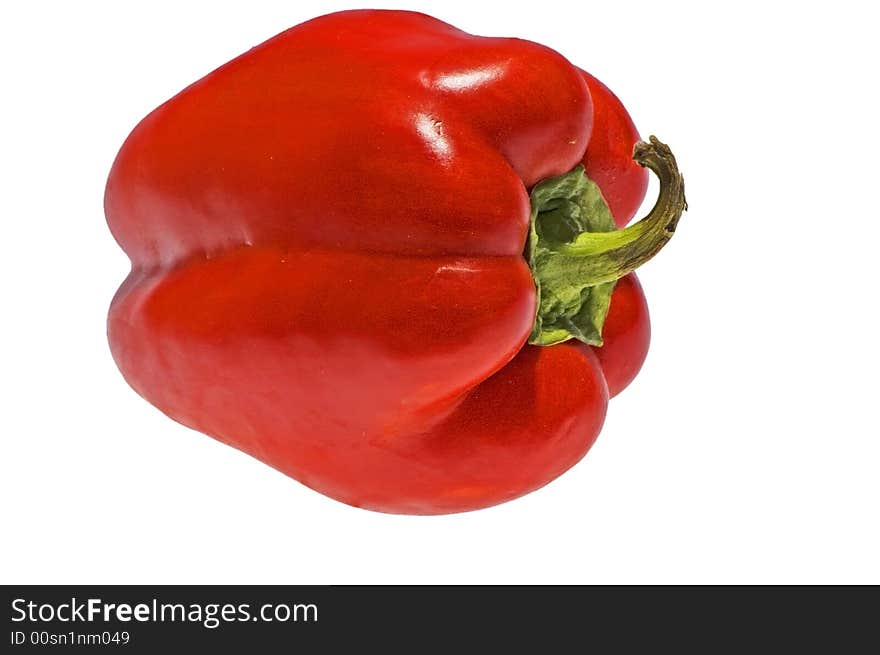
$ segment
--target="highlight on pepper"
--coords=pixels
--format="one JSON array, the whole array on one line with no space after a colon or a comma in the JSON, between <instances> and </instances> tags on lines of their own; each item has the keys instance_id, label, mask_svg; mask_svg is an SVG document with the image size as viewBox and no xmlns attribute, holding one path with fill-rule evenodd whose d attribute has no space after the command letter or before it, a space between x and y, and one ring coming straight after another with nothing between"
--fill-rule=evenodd
<instances>
[{"instance_id":1,"label":"highlight on pepper","mask_svg":"<svg viewBox=\"0 0 880 655\"><path fill-rule=\"evenodd\" d=\"M114 161L104 194L109 228L133 265L109 307L108 335L113 357L130 386L169 417L257 458L319 492L353 506L391 513L440 514L473 510L508 501L543 486L577 463L592 446L604 422L608 400L629 385L645 360L651 332L646 301L634 271L668 242L686 205L682 178L671 150L653 136L643 142L622 103L604 84L548 47L520 39L476 37L429 16L406 11L357 10L326 15L293 27L213 71L155 109L133 129ZM650 169L660 180L659 198L647 217L628 225L644 199Z\"/></svg>"}]
</instances>

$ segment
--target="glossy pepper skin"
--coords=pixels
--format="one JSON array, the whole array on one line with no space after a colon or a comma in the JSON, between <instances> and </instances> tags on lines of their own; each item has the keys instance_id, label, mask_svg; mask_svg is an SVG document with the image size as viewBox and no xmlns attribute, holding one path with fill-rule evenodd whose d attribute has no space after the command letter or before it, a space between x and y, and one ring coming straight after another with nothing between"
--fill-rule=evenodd
<instances>
[{"instance_id":1,"label":"glossy pepper skin","mask_svg":"<svg viewBox=\"0 0 880 655\"><path fill-rule=\"evenodd\" d=\"M618 226L631 219L646 193L647 172L631 159L638 134L623 106L605 86L548 48L524 40L475 37L423 14L398 11L349 11L317 18L282 33L209 74L149 114L128 137L113 164L104 199L110 231L132 260L132 271L113 299L107 324L112 354L130 386L170 417L250 454L320 492L354 506L395 513L439 514L495 505L539 488L576 463L588 451L603 424L608 398L630 383L644 360L649 340L647 305L633 273L616 285L599 350L574 340L550 346L527 345L538 302L534 280L524 256L530 220L529 188L582 163L603 192Z\"/></svg>"}]
</instances>

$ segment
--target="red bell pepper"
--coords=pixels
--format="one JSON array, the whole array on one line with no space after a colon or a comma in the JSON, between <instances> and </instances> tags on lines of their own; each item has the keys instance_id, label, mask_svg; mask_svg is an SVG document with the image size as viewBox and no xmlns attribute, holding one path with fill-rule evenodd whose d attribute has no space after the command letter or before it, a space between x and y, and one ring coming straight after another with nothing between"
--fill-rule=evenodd
<instances>
[{"instance_id":1,"label":"red bell pepper","mask_svg":"<svg viewBox=\"0 0 880 655\"><path fill-rule=\"evenodd\" d=\"M576 463L592 445L603 423L608 398L630 383L645 357L649 338L648 309L633 270L668 240L685 205L682 182L669 149L655 140L642 144L625 108L607 88L547 47L517 39L475 37L428 16L404 11L349 11L321 17L285 31L207 75L149 114L127 138L112 166L104 203L111 232L132 260L132 271L113 299L107 323L112 354L130 385L171 418L234 446L333 498L377 511L426 514L466 511L506 501L542 486ZM621 230L644 199L646 165L660 177L660 198L648 218Z\"/></svg>"}]
</instances>

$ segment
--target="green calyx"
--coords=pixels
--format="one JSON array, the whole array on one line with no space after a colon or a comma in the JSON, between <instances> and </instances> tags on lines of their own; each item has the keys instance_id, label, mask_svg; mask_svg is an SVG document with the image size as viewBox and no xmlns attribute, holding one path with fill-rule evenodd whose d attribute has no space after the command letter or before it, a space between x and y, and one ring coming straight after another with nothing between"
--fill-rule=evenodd
<instances>
[{"instance_id":1,"label":"green calyx","mask_svg":"<svg viewBox=\"0 0 880 655\"><path fill-rule=\"evenodd\" d=\"M637 163L652 170L658 176L660 187L657 202L649 214L639 222L622 229L617 229L607 205L597 185L587 177L581 165L563 175L545 180L535 186L531 193L531 225L527 254L538 292L538 310L529 343L536 345L552 345L573 338L594 346L602 346L602 329L616 282L655 255L672 236L683 211L687 209L683 180L671 150L652 135L649 141L635 144L633 158Z\"/></svg>"}]
</instances>

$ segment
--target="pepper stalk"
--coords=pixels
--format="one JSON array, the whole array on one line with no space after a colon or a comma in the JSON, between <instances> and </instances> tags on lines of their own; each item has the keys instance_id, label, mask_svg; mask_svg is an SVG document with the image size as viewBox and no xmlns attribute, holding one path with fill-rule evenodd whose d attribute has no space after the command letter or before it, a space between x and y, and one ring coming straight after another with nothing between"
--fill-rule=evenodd
<instances>
[{"instance_id":1,"label":"pepper stalk","mask_svg":"<svg viewBox=\"0 0 880 655\"><path fill-rule=\"evenodd\" d=\"M527 254L538 292L538 308L529 343L536 345L552 345L573 338L594 346L602 346L602 330L616 281L653 257L670 239L687 204L684 193L684 181L671 150L652 135L648 141L635 144L633 158L638 164L651 170L658 176L660 188L657 201L647 216L626 228L617 229L609 209L597 185L587 177L582 165L563 175L545 180L535 186L531 193L531 221Z\"/></svg>"}]
</instances>

